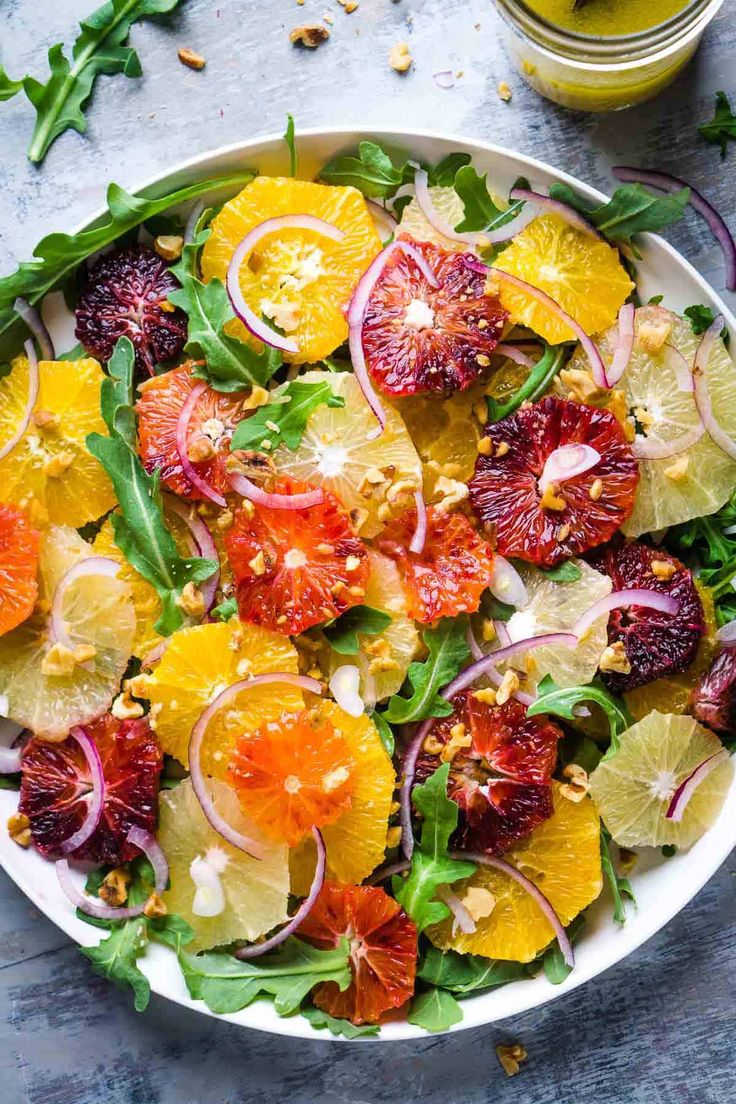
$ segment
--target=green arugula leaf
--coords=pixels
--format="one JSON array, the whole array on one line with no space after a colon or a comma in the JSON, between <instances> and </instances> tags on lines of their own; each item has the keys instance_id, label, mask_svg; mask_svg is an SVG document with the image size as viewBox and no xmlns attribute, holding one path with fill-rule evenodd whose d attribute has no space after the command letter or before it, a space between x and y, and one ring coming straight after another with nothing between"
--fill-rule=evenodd
<instances>
[{"instance_id":1,"label":"green arugula leaf","mask_svg":"<svg viewBox=\"0 0 736 1104\"><path fill-rule=\"evenodd\" d=\"M603 756L604 751L598 743L578 731L570 730L565 735L563 739L559 744L559 761L561 767L574 763L580 766L589 774L597 767Z\"/></svg>"},{"instance_id":2,"label":"green arugula leaf","mask_svg":"<svg viewBox=\"0 0 736 1104\"><path fill-rule=\"evenodd\" d=\"M260 450L264 441L269 441L268 450L273 451L282 444L292 451L298 448L312 412L323 404L333 408L345 407L345 398L335 395L329 382L308 383L295 379L275 389L268 403L258 409L250 416L238 423L231 441L231 450Z\"/></svg>"},{"instance_id":3,"label":"green arugula leaf","mask_svg":"<svg viewBox=\"0 0 736 1104\"><path fill-rule=\"evenodd\" d=\"M407 1015L407 1021L411 1024L418 1026L431 1033L441 1032L462 1021L463 1017L463 1010L451 993L444 989L432 988L414 997Z\"/></svg>"},{"instance_id":4,"label":"green arugula leaf","mask_svg":"<svg viewBox=\"0 0 736 1104\"><path fill-rule=\"evenodd\" d=\"M717 91L714 118L699 126L698 131L707 142L720 146L722 160L726 157L728 140L736 140L736 116L731 110L729 101L724 91Z\"/></svg>"},{"instance_id":5,"label":"green arugula leaf","mask_svg":"<svg viewBox=\"0 0 736 1104\"><path fill-rule=\"evenodd\" d=\"M457 232L480 232L496 228L512 220L522 210L525 200L512 201L506 209L499 208L490 195L487 185L487 174L480 176L471 165L466 165L457 170L454 181L454 188L464 206L464 217L455 228ZM522 180L520 183L528 186L528 182Z\"/></svg>"},{"instance_id":6,"label":"green arugula leaf","mask_svg":"<svg viewBox=\"0 0 736 1104\"><path fill-rule=\"evenodd\" d=\"M189 944L194 938L194 930L183 918L174 914L168 914L160 918L146 920L149 934L158 940L174 949L179 956L183 947Z\"/></svg>"},{"instance_id":7,"label":"green arugula leaf","mask_svg":"<svg viewBox=\"0 0 736 1104\"><path fill-rule=\"evenodd\" d=\"M286 130L283 137L288 149L290 158L290 174L294 179L298 174L298 159L295 140L295 125L293 116L287 112L287 123Z\"/></svg>"},{"instance_id":8,"label":"green arugula leaf","mask_svg":"<svg viewBox=\"0 0 736 1104\"><path fill-rule=\"evenodd\" d=\"M469 154L456 152L448 155L428 171L428 184L433 187L453 187L457 172L462 168L470 164L471 158Z\"/></svg>"},{"instance_id":9,"label":"green arugula leaf","mask_svg":"<svg viewBox=\"0 0 736 1104\"><path fill-rule=\"evenodd\" d=\"M359 1026L354 1025L348 1020L336 1018L324 1011L313 1006L307 1006L301 1010L303 1016L316 1030L327 1029L333 1036L341 1036L348 1039L353 1039L361 1037L376 1036L380 1034L380 1026L367 1024Z\"/></svg>"},{"instance_id":10,"label":"green arugula leaf","mask_svg":"<svg viewBox=\"0 0 736 1104\"><path fill-rule=\"evenodd\" d=\"M605 758L613 756L618 749L620 735L634 723L632 718L623 701L613 696L597 678L587 685L565 688L559 688L550 675L546 675L539 684L537 698L527 710L527 716L551 714L571 720L575 720L574 705L586 702L593 702L599 705L606 715L610 727L611 744Z\"/></svg>"},{"instance_id":11,"label":"green arugula leaf","mask_svg":"<svg viewBox=\"0 0 736 1104\"><path fill-rule=\"evenodd\" d=\"M215 391L228 392L250 389L255 385L264 386L283 361L280 352L271 347L267 347L259 354L251 346L225 333L224 325L235 317L225 286L215 277L206 284L196 276L198 253L211 232L208 228L197 232L192 241L184 246L180 260L170 270L182 286L169 294L169 301L184 310L189 320L187 341L184 352L205 363L196 367L193 373L197 378L204 379Z\"/></svg>"},{"instance_id":12,"label":"green arugula leaf","mask_svg":"<svg viewBox=\"0 0 736 1104\"><path fill-rule=\"evenodd\" d=\"M60 361L75 361L83 358L87 355L81 343L77 343L71 350L62 354L57 354L56 359Z\"/></svg>"},{"instance_id":13,"label":"green arugula leaf","mask_svg":"<svg viewBox=\"0 0 736 1104\"><path fill-rule=\"evenodd\" d=\"M21 774L17 774L15 775L0 775L0 790L7 790L18 791L20 788Z\"/></svg>"},{"instance_id":14,"label":"green arugula leaf","mask_svg":"<svg viewBox=\"0 0 736 1104\"><path fill-rule=\"evenodd\" d=\"M575 564L570 561L565 561L555 567L538 569L544 576L554 582L569 583L578 581L582 576L581 569Z\"/></svg>"},{"instance_id":15,"label":"green arugula leaf","mask_svg":"<svg viewBox=\"0 0 736 1104\"><path fill-rule=\"evenodd\" d=\"M0 102L4 102L10 100L22 90L23 86L23 80L12 80L7 74L2 65L0 65Z\"/></svg>"},{"instance_id":16,"label":"green arugula leaf","mask_svg":"<svg viewBox=\"0 0 736 1104\"><path fill-rule=\"evenodd\" d=\"M422 637L428 651L427 659L410 663L407 676L412 692L409 698L397 694L390 698L384 714L386 720L393 725L418 721L433 716L448 716L452 711L452 705L439 695L439 690L452 680L469 658L469 650L466 639L467 617L443 618L432 628L423 630Z\"/></svg>"},{"instance_id":17,"label":"green arugula leaf","mask_svg":"<svg viewBox=\"0 0 736 1104\"><path fill-rule=\"evenodd\" d=\"M675 845L667 844L662 846L660 850L662 855L667 858L672 857L676 854L678 849Z\"/></svg>"},{"instance_id":18,"label":"green arugula leaf","mask_svg":"<svg viewBox=\"0 0 736 1104\"><path fill-rule=\"evenodd\" d=\"M546 977L553 984L560 984L570 975L572 968L565 961L556 938L541 954L541 960ZM585 927L585 916L581 913L567 926L566 931L572 944L576 942Z\"/></svg>"},{"instance_id":19,"label":"green arugula leaf","mask_svg":"<svg viewBox=\"0 0 736 1104\"><path fill-rule=\"evenodd\" d=\"M100 942L98 946L81 948L81 953L90 960L95 971L112 980L121 988L131 987L134 994L134 1006L137 1012L145 1011L150 999L150 985L146 977L137 967L137 959L145 948L146 938L146 924L144 918L139 917L112 929L108 937Z\"/></svg>"},{"instance_id":20,"label":"green arugula leaf","mask_svg":"<svg viewBox=\"0 0 736 1104\"><path fill-rule=\"evenodd\" d=\"M231 596L225 599L211 610L211 616L217 620L222 621L228 621L233 617L238 616L238 607L236 598Z\"/></svg>"},{"instance_id":21,"label":"green arugula leaf","mask_svg":"<svg viewBox=\"0 0 736 1104\"><path fill-rule=\"evenodd\" d=\"M336 156L323 167L319 175L321 180L329 184L355 187L368 197L375 199L392 197L404 181L404 171L395 167L389 155L376 143L366 140L359 143L357 156L341 154Z\"/></svg>"},{"instance_id":22,"label":"green arugula leaf","mask_svg":"<svg viewBox=\"0 0 736 1104\"><path fill-rule=\"evenodd\" d=\"M50 76L45 85L29 75L23 79L23 86L27 96L36 111L37 118L28 154L29 159L36 164L41 161L56 138L69 128L83 134L87 127L83 111L97 77L121 72L128 77L141 77L142 71L137 52L125 44L132 24L143 19L168 13L176 7L180 0L108 0L81 23L81 31L72 48L72 64L66 59L61 44L54 45L48 52Z\"/></svg>"},{"instance_id":23,"label":"green arugula leaf","mask_svg":"<svg viewBox=\"0 0 736 1104\"><path fill-rule=\"evenodd\" d=\"M708 587L716 606L717 620L721 626L736 617L736 593L731 581L736 577L736 539L726 531L736 524L736 489L726 504L713 514L696 519L671 528L665 538L665 545L680 556L684 551L700 565L698 580Z\"/></svg>"},{"instance_id":24,"label":"green arugula leaf","mask_svg":"<svg viewBox=\"0 0 736 1104\"><path fill-rule=\"evenodd\" d=\"M179 961L191 998L203 1000L210 1010L217 1013L235 1012L247 1006L263 993L273 995L277 1013L282 1016L293 1013L316 984L332 981L343 991L350 985L352 978L349 962L349 942L343 938L337 948L319 950L294 937L290 937L274 952L250 961L240 961L233 956L222 952L210 952L198 955L180 953Z\"/></svg>"},{"instance_id":25,"label":"green arugula leaf","mask_svg":"<svg viewBox=\"0 0 736 1104\"><path fill-rule=\"evenodd\" d=\"M119 502L120 512L111 515L115 542L133 567L154 586L162 602L162 613L154 628L162 635L169 635L183 624L183 614L176 601L188 582L196 584L211 576L218 566L214 561L198 558L182 559L164 521L158 473L148 476L136 452L137 439L133 395L134 350L129 338L119 339L108 365L109 377L103 381L101 392L101 411L110 435L90 434L86 445L108 474Z\"/></svg>"},{"instance_id":26,"label":"green arugula leaf","mask_svg":"<svg viewBox=\"0 0 736 1104\"><path fill-rule=\"evenodd\" d=\"M624 897L636 904L636 900L629 880L625 877L619 875L616 870L611 850L612 837L604 825L601 825L600 846L602 870L614 900L613 919L618 926L624 925L626 918L624 903Z\"/></svg>"},{"instance_id":27,"label":"green arugula leaf","mask_svg":"<svg viewBox=\"0 0 736 1104\"><path fill-rule=\"evenodd\" d=\"M107 191L109 217L103 218L96 227L76 235L53 233L44 237L34 250L34 259L20 264L16 271L0 279L0 357L13 357L22 343L22 336L26 331L13 306L17 297L23 297L32 305L38 305L42 298L88 257L109 245L144 221L170 208L194 199L205 193L237 190L253 179L253 172L223 177L206 179L156 199L131 195L116 184L110 184Z\"/></svg>"},{"instance_id":28,"label":"green arugula leaf","mask_svg":"<svg viewBox=\"0 0 736 1104\"><path fill-rule=\"evenodd\" d=\"M704 333L715 320L715 314L711 307L700 304L696 304L684 309L684 314L690 321L693 333L698 336ZM720 335L727 346L731 338L728 329L725 325Z\"/></svg>"},{"instance_id":29,"label":"green arugula leaf","mask_svg":"<svg viewBox=\"0 0 736 1104\"><path fill-rule=\"evenodd\" d=\"M690 189L686 187L676 193L657 196L639 183L624 184L618 187L610 200L592 209L568 184L556 183L549 188L549 197L567 204L583 214L611 243L632 246L632 239L635 234L660 231L681 219L690 197Z\"/></svg>"},{"instance_id":30,"label":"green arugula leaf","mask_svg":"<svg viewBox=\"0 0 736 1104\"><path fill-rule=\"evenodd\" d=\"M383 611L367 606L360 605L348 609L322 630L332 649L342 655L357 655L360 649L358 634L373 636L381 633L392 621L391 615Z\"/></svg>"},{"instance_id":31,"label":"green arugula leaf","mask_svg":"<svg viewBox=\"0 0 736 1104\"><path fill-rule=\"evenodd\" d=\"M417 975L424 981L462 996L480 990L498 987L517 980L527 979L537 971L533 964L491 959L470 954L462 954L452 951L442 951L431 945L426 951Z\"/></svg>"},{"instance_id":32,"label":"green arugula leaf","mask_svg":"<svg viewBox=\"0 0 736 1104\"><path fill-rule=\"evenodd\" d=\"M415 922L420 933L427 927L443 920L450 915L450 910L443 902L434 900L438 888L470 876L476 868L472 863L450 859L447 854L449 839L457 826L459 813L458 805L446 795L450 764L446 763L431 775L424 784L415 786L412 792L412 802L423 818L421 837L413 853L411 870L406 878L394 877L392 883L394 895L407 913Z\"/></svg>"},{"instance_id":33,"label":"green arugula leaf","mask_svg":"<svg viewBox=\"0 0 736 1104\"><path fill-rule=\"evenodd\" d=\"M530 371L528 377L515 393L502 404L491 396L486 396L490 423L494 423L515 412L526 401L534 401L546 391L569 355L569 349L564 346L547 346L543 354Z\"/></svg>"},{"instance_id":34,"label":"green arugula leaf","mask_svg":"<svg viewBox=\"0 0 736 1104\"><path fill-rule=\"evenodd\" d=\"M375 725L384 748L389 756L393 757L395 749L395 738L391 727L382 713L375 710L370 714L371 719Z\"/></svg>"}]
</instances>

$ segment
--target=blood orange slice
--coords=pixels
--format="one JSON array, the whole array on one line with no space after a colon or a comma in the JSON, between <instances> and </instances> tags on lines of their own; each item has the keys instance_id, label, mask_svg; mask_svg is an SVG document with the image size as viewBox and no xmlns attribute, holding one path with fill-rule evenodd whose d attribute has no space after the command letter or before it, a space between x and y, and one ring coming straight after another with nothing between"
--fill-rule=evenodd
<instances>
[{"instance_id":1,"label":"blood orange slice","mask_svg":"<svg viewBox=\"0 0 736 1104\"><path fill-rule=\"evenodd\" d=\"M0 503L0 636L16 627L31 615L38 594L37 573L39 556L40 534L32 528L25 514L14 506Z\"/></svg>"}]
</instances>

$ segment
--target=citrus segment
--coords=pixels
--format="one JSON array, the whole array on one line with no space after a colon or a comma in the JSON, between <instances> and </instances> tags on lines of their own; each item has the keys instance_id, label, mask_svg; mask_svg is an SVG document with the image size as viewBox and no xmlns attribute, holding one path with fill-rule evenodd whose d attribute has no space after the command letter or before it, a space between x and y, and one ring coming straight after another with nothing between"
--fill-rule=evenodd
<instances>
[{"instance_id":1,"label":"citrus segment","mask_svg":"<svg viewBox=\"0 0 736 1104\"><path fill-rule=\"evenodd\" d=\"M15 628L31 614L38 594L37 574L39 555L40 534L31 526L25 513L12 506L0 502L0 636Z\"/></svg>"},{"instance_id":2,"label":"citrus segment","mask_svg":"<svg viewBox=\"0 0 736 1104\"><path fill-rule=\"evenodd\" d=\"M470 247L466 244L446 237L434 228L423 213L416 199L412 197L410 201L403 209L399 225L398 235L420 242L431 242L449 251L466 252ZM464 204L453 187L435 186L429 188L429 195L433 205L439 214L454 228L462 221L464 213Z\"/></svg>"},{"instance_id":3,"label":"citrus segment","mask_svg":"<svg viewBox=\"0 0 736 1104\"><path fill-rule=\"evenodd\" d=\"M487 414L484 383L480 381L463 391L455 393L451 398L418 395L396 400L395 407L401 414L416 449L424 465L424 488L426 501L432 501L435 494L437 481L441 477L466 483L473 473L482 426L476 415L481 412L484 422Z\"/></svg>"}]
</instances>

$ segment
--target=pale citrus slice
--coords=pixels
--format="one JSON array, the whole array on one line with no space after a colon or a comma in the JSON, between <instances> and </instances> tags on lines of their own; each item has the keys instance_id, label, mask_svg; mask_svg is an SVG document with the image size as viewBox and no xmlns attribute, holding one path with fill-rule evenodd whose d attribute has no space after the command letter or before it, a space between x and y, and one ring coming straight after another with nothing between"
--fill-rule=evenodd
<instances>
[{"instance_id":1,"label":"pale citrus slice","mask_svg":"<svg viewBox=\"0 0 736 1104\"><path fill-rule=\"evenodd\" d=\"M56 588L67 571L78 562L93 555L93 550L72 528L51 527L42 542L39 569L39 600L31 617L16 629L0 638L0 694L7 696L9 718L35 732L60 737L66 734L71 726L87 722L107 709L117 691L130 656L135 627L135 617L128 584L116 578L99 574L84 575L69 583L63 606L62 614L69 642L63 650L51 637L49 612ZM79 661L66 654L79 648Z\"/></svg>"},{"instance_id":2,"label":"pale citrus slice","mask_svg":"<svg viewBox=\"0 0 736 1104\"><path fill-rule=\"evenodd\" d=\"M407 615L406 595L398 568L391 559L371 549L369 553L370 574L363 604L390 614L392 621L381 633L374 635L357 634L360 650L356 656L341 655L328 646L323 653L324 666L329 677L337 667L350 664L360 667L360 695L368 708L373 708L376 703L398 692L405 679L409 665L416 656L420 646L419 635L415 624Z\"/></svg>"},{"instance_id":3,"label":"pale citrus slice","mask_svg":"<svg viewBox=\"0 0 736 1104\"><path fill-rule=\"evenodd\" d=\"M151 724L164 751L188 767L188 746L193 727L203 711L220 692L237 681L268 672L297 673L298 655L287 637L233 619L226 623L214 623L183 629L173 635L161 660L145 683L145 692L151 703ZM236 736L280 715L283 711L298 711L303 705L302 693L287 684L273 683L244 690L228 708L215 715L208 727L202 749L201 762L204 773L222 778L226 774L230 752Z\"/></svg>"},{"instance_id":4,"label":"pale citrus slice","mask_svg":"<svg viewBox=\"0 0 736 1104\"><path fill-rule=\"evenodd\" d=\"M424 496L431 501L434 496L437 480L442 476L465 483L473 474L482 427L478 417L479 412L486 416L485 387L484 382L478 382L446 399L438 396L414 396L396 400L395 407L400 413L424 465Z\"/></svg>"},{"instance_id":5,"label":"pale citrus slice","mask_svg":"<svg viewBox=\"0 0 736 1104\"><path fill-rule=\"evenodd\" d=\"M513 275L546 293L590 334L597 333L613 324L621 307L634 287L613 247L571 226L555 213L535 218L494 261L494 266ZM573 340L575 335L556 313L523 290L513 286L500 278L500 299L514 323L526 325L551 344Z\"/></svg>"},{"instance_id":6,"label":"pale citrus slice","mask_svg":"<svg viewBox=\"0 0 736 1104\"><path fill-rule=\"evenodd\" d=\"M600 894L602 886L599 818L593 803L588 797L575 803L562 796L558 783L553 783L554 814L536 828L528 838L505 853L504 859L532 881L544 893L565 927ZM428 930L429 939L438 947L497 959L530 962L555 936L548 920L526 890L505 873L492 868L478 866L471 878L453 886L453 891L461 900L468 886L487 891L492 909L487 917L479 919L474 934L452 933L452 923L448 921Z\"/></svg>"},{"instance_id":7,"label":"pale citrus slice","mask_svg":"<svg viewBox=\"0 0 736 1104\"><path fill-rule=\"evenodd\" d=\"M163 897L169 911L181 917L194 928L195 938L186 950L195 952L239 940L254 940L286 920L289 888L288 852L286 846L267 841L243 812L236 795L226 784L210 778L207 785L216 810L237 831L262 845L262 857L258 860L233 847L211 828L196 797L190 779L186 779L173 789L161 794L157 838L169 862L170 887ZM204 877L198 876L201 864L205 864ZM199 912L215 912L204 916Z\"/></svg>"},{"instance_id":8,"label":"pale citrus slice","mask_svg":"<svg viewBox=\"0 0 736 1104\"><path fill-rule=\"evenodd\" d=\"M259 317L263 315L296 342L299 352L285 354L287 360L297 363L315 362L332 353L349 336L344 308L364 271L382 246L363 196L355 188L324 185L295 179L258 176L222 208L213 221L212 232L202 251L202 271L205 282L215 277L224 281L235 248L248 232L267 219L287 215L310 215L323 219L344 232L341 241L332 240L312 230L284 229L261 240L239 270L240 287L247 302ZM227 331L244 340L251 340L240 321L227 325Z\"/></svg>"},{"instance_id":9,"label":"pale citrus slice","mask_svg":"<svg viewBox=\"0 0 736 1104\"><path fill-rule=\"evenodd\" d=\"M364 536L373 536L383 527L378 513L395 487L399 490L418 489L422 483L422 469L419 457L400 415L389 407L384 432L375 438L377 423L354 376L349 373L335 373L312 371L299 377L305 383L329 383L334 394L346 400L344 407L319 406L311 415L299 446L292 452L283 445L273 456L277 468L302 482L323 487L333 493L348 511L358 510L359 532Z\"/></svg>"},{"instance_id":10,"label":"pale citrus slice","mask_svg":"<svg viewBox=\"0 0 736 1104\"><path fill-rule=\"evenodd\" d=\"M715 735L689 716L659 713L655 710L623 733L616 753L600 763L590 777L591 791L601 816L616 842L625 847L675 845L679 848L689 848L715 821L722 807L733 776L733 763L729 760L720 763L696 788L684 809L681 822L669 819L665 815L675 791L702 762L721 751L723 746Z\"/></svg>"},{"instance_id":11,"label":"pale citrus slice","mask_svg":"<svg viewBox=\"0 0 736 1104\"><path fill-rule=\"evenodd\" d=\"M327 851L327 876L339 882L359 884L374 870L384 856L389 814L395 786L395 772L374 725L367 715L352 718L333 702L315 702L316 706L346 740L353 760L352 777L353 789L351 807L333 824L325 825L322 831ZM292 892L301 895L308 891L315 869L315 846L310 838L291 852Z\"/></svg>"},{"instance_id":12,"label":"pale citrus slice","mask_svg":"<svg viewBox=\"0 0 736 1104\"><path fill-rule=\"evenodd\" d=\"M107 475L86 447L87 434L107 432L100 413L100 389L104 376L96 359L65 362L40 361L39 366L39 392L29 426L20 441L0 463L0 484L4 498L26 509L36 524L70 525L77 528L102 516L115 505L115 496ZM10 439L22 418L29 389L29 366L25 356L13 360L11 373L0 380L0 441Z\"/></svg>"},{"instance_id":13,"label":"pale citrus slice","mask_svg":"<svg viewBox=\"0 0 736 1104\"><path fill-rule=\"evenodd\" d=\"M408 236L415 241L432 242L447 250L462 252L472 251L472 247L465 243L451 239L434 229L423 213L416 199L412 198L403 210L397 233L402 236ZM429 188L430 199L438 213L454 228L462 221L464 214L464 204L453 187L434 186Z\"/></svg>"}]
</instances>

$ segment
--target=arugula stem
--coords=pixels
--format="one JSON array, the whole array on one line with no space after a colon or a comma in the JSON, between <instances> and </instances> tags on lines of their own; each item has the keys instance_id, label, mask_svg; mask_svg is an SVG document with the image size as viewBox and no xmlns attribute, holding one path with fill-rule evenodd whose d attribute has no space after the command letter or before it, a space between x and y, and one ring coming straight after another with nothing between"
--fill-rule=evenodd
<instances>
[{"instance_id":1,"label":"arugula stem","mask_svg":"<svg viewBox=\"0 0 736 1104\"><path fill-rule=\"evenodd\" d=\"M506 403L500 403L488 395L487 400L490 422L496 422L513 413L526 401L532 401L539 397L546 389L559 370L567 351L566 346L547 346L543 355L531 370L529 375L522 385Z\"/></svg>"}]
</instances>

